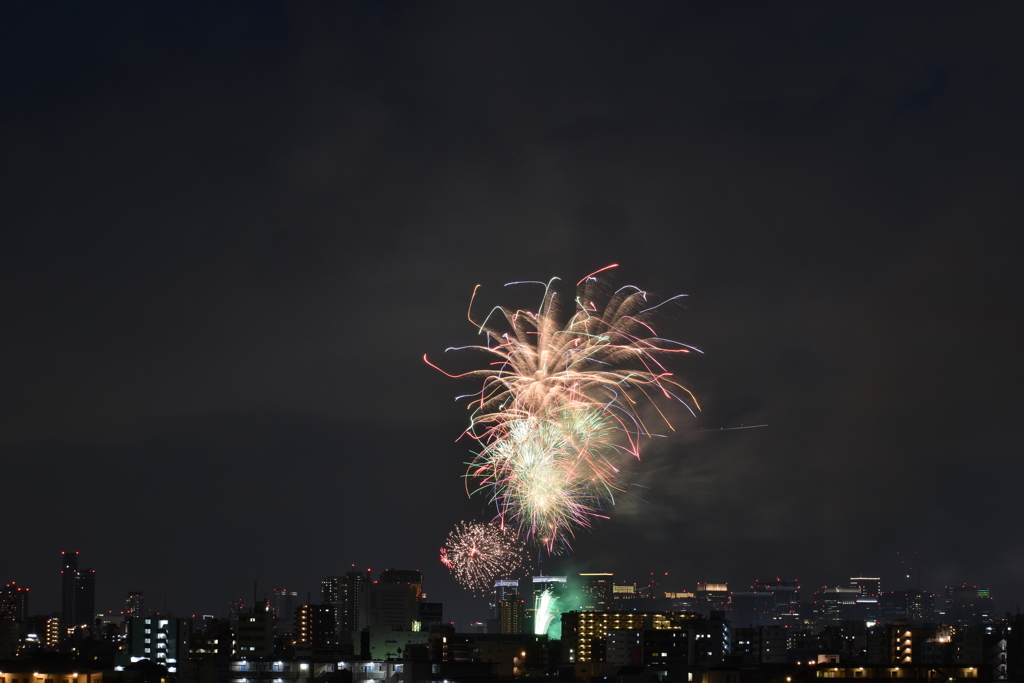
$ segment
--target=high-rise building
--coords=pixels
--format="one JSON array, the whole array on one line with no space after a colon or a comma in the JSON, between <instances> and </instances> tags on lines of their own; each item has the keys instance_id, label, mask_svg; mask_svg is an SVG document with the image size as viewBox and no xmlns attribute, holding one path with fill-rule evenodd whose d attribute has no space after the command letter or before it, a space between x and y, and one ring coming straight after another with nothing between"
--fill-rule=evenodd
<instances>
[{"instance_id":1,"label":"high-rise building","mask_svg":"<svg viewBox=\"0 0 1024 683\"><path fill-rule=\"evenodd\" d=\"M412 593L414 602L419 602L425 598L423 591L423 582L422 573L417 570L400 570L392 568L383 572L380 576L380 583L385 584L399 584L407 586Z\"/></svg>"},{"instance_id":2,"label":"high-rise building","mask_svg":"<svg viewBox=\"0 0 1024 683\"><path fill-rule=\"evenodd\" d=\"M857 601L861 594L859 588L835 587L825 587L816 594L817 614L817 620L819 627L830 626L838 626L843 620L852 620L857 618Z\"/></svg>"},{"instance_id":3,"label":"high-rise building","mask_svg":"<svg viewBox=\"0 0 1024 683\"><path fill-rule=\"evenodd\" d=\"M274 655L273 616L264 600L256 604L252 612L244 612L239 614L236 630L234 656L241 658L251 658L266 657Z\"/></svg>"},{"instance_id":4,"label":"high-rise building","mask_svg":"<svg viewBox=\"0 0 1024 683\"><path fill-rule=\"evenodd\" d=\"M945 619L948 623L963 625L973 625L989 623L994 619L994 603L990 589L964 585L945 588L945 599L944 603Z\"/></svg>"},{"instance_id":5,"label":"high-rise building","mask_svg":"<svg viewBox=\"0 0 1024 683\"><path fill-rule=\"evenodd\" d=\"M523 625L524 633L535 633L539 630L544 628L543 623L550 623L551 618L558 619L558 614L537 614L544 600L545 593L549 594L546 604L550 609L553 605L557 610L558 600L566 593L567 581L567 576L533 576L532 581L532 599L528 599L526 606L525 620Z\"/></svg>"},{"instance_id":6,"label":"high-rise building","mask_svg":"<svg viewBox=\"0 0 1024 683\"><path fill-rule=\"evenodd\" d=\"M760 621L756 625L768 625L781 623L796 626L801 622L801 616L799 612L799 582L795 580L777 578L765 581L759 580L752 585L751 592L760 593L768 593L772 595L771 605L768 610L769 619ZM733 611L736 611L735 604L738 593L733 593L732 600L734 604ZM745 627L749 624L734 624Z\"/></svg>"},{"instance_id":7,"label":"high-rise building","mask_svg":"<svg viewBox=\"0 0 1024 683\"><path fill-rule=\"evenodd\" d=\"M321 604L331 605L334 611L335 628L337 633L357 631L360 627L360 607L362 598L363 586L371 581L370 569L365 572L351 571L342 576L332 576L324 578L321 583Z\"/></svg>"},{"instance_id":8,"label":"high-rise building","mask_svg":"<svg viewBox=\"0 0 1024 683\"><path fill-rule=\"evenodd\" d=\"M525 632L526 625L525 622L525 601L514 594L498 602L500 630L500 634L520 634Z\"/></svg>"},{"instance_id":9,"label":"high-rise building","mask_svg":"<svg viewBox=\"0 0 1024 683\"><path fill-rule=\"evenodd\" d=\"M291 591L287 589L273 589L272 593L271 606L272 611L275 621L275 629L278 634L295 634L295 600L298 595L296 591ZM332 614L332 626L334 621ZM333 610L334 606L329 606Z\"/></svg>"},{"instance_id":10,"label":"high-rise building","mask_svg":"<svg viewBox=\"0 0 1024 683\"><path fill-rule=\"evenodd\" d=\"M501 601L510 599L512 597L517 595L519 591L518 587L519 581L515 579L497 579L494 583L494 594L492 599L489 604L489 612L487 626L487 633L495 634L502 633L501 629L500 606Z\"/></svg>"},{"instance_id":11,"label":"high-rise building","mask_svg":"<svg viewBox=\"0 0 1024 683\"><path fill-rule=\"evenodd\" d=\"M698 582L695 594L694 605L698 612L707 616L713 611L728 611L730 603L730 597L727 583L706 583Z\"/></svg>"},{"instance_id":12,"label":"high-rise building","mask_svg":"<svg viewBox=\"0 0 1024 683\"><path fill-rule=\"evenodd\" d=\"M775 606L773 593L765 591L753 591L749 592L734 592L731 596L730 613L733 626L739 628L748 628L773 625L775 618Z\"/></svg>"},{"instance_id":13,"label":"high-rise building","mask_svg":"<svg viewBox=\"0 0 1024 683\"><path fill-rule=\"evenodd\" d=\"M583 603L580 608L585 611L602 611L610 608L613 600L613 573L579 573Z\"/></svg>"},{"instance_id":14,"label":"high-rise building","mask_svg":"<svg viewBox=\"0 0 1024 683\"><path fill-rule=\"evenodd\" d=\"M866 577L860 576L850 578L850 587L859 589L861 596L879 598L881 595L880 577Z\"/></svg>"},{"instance_id":15,"label":"high-rise building","mask_svg":"<svg viewBox=\"0 0 1024 683\"><path fill-rule=\"evenodd\" d=\"M146 613L143 593L139 591L130 591L127 596L125 604L125 617L145 617Z\"/></svg>"},{"instance_id":16,"label":"high-rise building","mask_svg":"<svg viewBox=\"0 0 1024 683\"><path fill-rule=\"evenodd\" d=\"M424 598L422 574L417 570L400 570L392 568L381 573L379 581L369 583L365 582L360 586L359 621L359 629L367 627L403 630L412 630L414 623L419 621L419 604Z\"/></svg>"},{"instance_id":17,"label":"high-rise building","mask_svg":"<svg viewBox=\"0 0 1024 683\"><path fill-rule=\"evenodd\" d=\"M567 584L567 576L534 576L532 579L533 607L536 608L540 600L542 594L550 591L555 598L561 597L565 592Z\"/></svg>"},{"instance_id":18,"label":"high-rise building","mask_svg":"<svg viewBox=\"0 0 1024 683\"><path fill-rule=\"evenodd\" d=\"M602 611L598 612L574 611L562 614L562 636L563 658L570 663L606 662L607 652L607 641L609 633L613 631L633 631L667 629L673 630L696 625L698 621L691 615L680 615L672 613ZM703 639L708 638L706 630L700 634Z\"/></svg>"},{"instance_id":19,"label":"high-rise building","mask_svg":"<svg viewBox=\"0 0 1024 683\"><path fill-rule=\"evenodd\" d=\"M29 589L25 587L16 585L16 582L11 582L4 587L0 594L0 618L11 618L17 622L23 622L27 620L28 616L28 605Z\"/></svg>"},{"instance_id":20,"label":"high-rise building","mask_svg":"<svg viewBox=\"0 0 1024 683\"><path fill-rule=\"evenodd\" d=\"M91 624L95 614L95 571L91 569L80 570L78 566L78 551L72 552L64 551L62 555L62 606L61 619L63 627L70 628Z\"/></svg>"},{"instance_id":21,"label":"high-rise building","mask_svg":"<svg viewBox=\"0 0 1024 683\"><path fill-rule=\"evenodd\" d=\"M393 630L412 630L414 621L419 619L419 603L414 599L418 591L403 583L391 583L373 582L362 585L363 598L360 608L360 628L383 628Z\"/></svg>"},{"instance_id":22,"label":"high-rise building","mask_svg":"<svg viewBox=\"0 0 1024 683\"><path fill-rule=\"evenodd\" d=\"M169 673L175 673L178 667L187 661L189 650L189 639L192 628L192 619L160 615L154 615L150 617L132 617L128 619L128 631L127 646L122 655L121 665L138 662L144 659L167 667Z\"/></svg>"},{"instance_id":23,"label":"high-rise building","mask_svg":"<svg viewBox=\"0 0 1024 683\"><path fill-rule=\"evenodd\" d=\"M334 608L330 605L322 605L306 604L298 607L295 611L294 619L296 644L307 645L317 648L324 648L336 644L334 617Z\"/></svg>"}]
</instances>

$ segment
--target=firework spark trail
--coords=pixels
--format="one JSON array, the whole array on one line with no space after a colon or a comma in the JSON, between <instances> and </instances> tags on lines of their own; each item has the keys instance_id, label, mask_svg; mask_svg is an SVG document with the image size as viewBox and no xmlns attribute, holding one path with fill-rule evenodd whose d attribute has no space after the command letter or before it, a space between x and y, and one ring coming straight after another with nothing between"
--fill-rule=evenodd
<instances>
[{"instance_id":1,"label":"firework spark trail","mask_svg":"<svg viewBox=\"0 0 1024 683\"><path fill-rule=\"evenodd\" d=\"M466 588L477 593L484 593L492 587L494 578L505 578L519 569L524 561L522 543L513 529L496 521L486 522L472 522L460 521L449 534L446 544L440 551L440 559L452 572L457 581Z\"/></svg>"},{"instance_id":2,"label":"firework spark trail","mask_svg":"<svg viewBox=\"0 0 1024 683\"><path fill-rule=\"evenodd\" d=\"M472 397L470 423L465 433L481 445L466 475L479 481L476 491L486 491L497 508L500 519L517 527L526 539L536 541L550 552L567 545L575 528L588 527L622 488L616 481L623 461L639 458L641 438L653 436L640 411L652 405L666 428L675 429L657 402L664 399L680 402L693 413L699 406L693 396L667 369L661 360L672 354L686 354L699 349L658 336L652 323L653 312L669 300L653 305L644 291L628 285L606 296L594 273L578 282L573 313L566 318L552 281L547 283L537 311L494 308L480 324L473 320L472 309L479 286L474 290L467 316L485 338L485 344L466 347L484 352L492 358L487 368L449 376L477 379L482 386Z\"/></svg>"},{"instance_id":3,"label":"firework spark trail","mask_svg":"<svg viewBox=\"0 0 1024 683\"><path fill-rule=\"evenodd\" d=\"M560 616L558 608L558 599L550 589L546 589L541 595L537 603L534 620L534 633L537 635L547 635L555 619Z\"/></svg>"}]
</instances>

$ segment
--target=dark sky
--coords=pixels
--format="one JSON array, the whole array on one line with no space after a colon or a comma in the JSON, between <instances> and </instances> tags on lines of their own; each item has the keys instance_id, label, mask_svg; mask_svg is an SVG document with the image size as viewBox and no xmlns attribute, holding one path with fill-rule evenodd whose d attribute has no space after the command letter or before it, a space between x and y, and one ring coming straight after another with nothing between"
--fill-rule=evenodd
<instances>
[{"instance_id":1,"label":"dark sky","mask_svg":"<svg viewBox=\"0 0 1024 683\"><path fill-rule=\"evenodd\" d=\"M705 409L646 450L633 476L649 489L577 539L576 552L547 571L668 572L679 587L720 580L742 590L755 578L783 575L812 587L839 584L856 573L881 574L885 589L906 587L901 560L911 557L912 583L935 591L951 582L990 585L1002 610L1024 601L1024 546L1018 525L1022 473L1022 172L1024 104L1020 5L938 3L716 4L712 7L625 3L423 3L265 4L240 2L82 5L16 4L2 8L0 44L0 283L0 444L4 518L0 578L32 587L34 613L59 609L59 551L76 548L97 572L97 608L116 609L127 590L143 590L152 608L221 614L225 600L280 586L315 592L320 577L350 568L419 568L450 619L484 616L449 580L435 553L456 520L484 515L483 502L466 500L460 477L469 446L454 442L467 417L453 397L473 389L427 368L421 358L477 339L464 314L475 283L488 305L506 303L511 280L576 279L609 263L621 263L616 279L662 296L690 295L667 322L672 336L705 351L676 367Z\"/></svg>"}]
</instances>

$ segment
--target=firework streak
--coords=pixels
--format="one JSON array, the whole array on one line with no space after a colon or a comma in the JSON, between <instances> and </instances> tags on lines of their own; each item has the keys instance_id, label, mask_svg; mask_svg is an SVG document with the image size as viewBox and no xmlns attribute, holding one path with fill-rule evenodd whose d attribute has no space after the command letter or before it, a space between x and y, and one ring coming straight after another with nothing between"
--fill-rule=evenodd
<instances>
[{"instance_id":1,"label":"firework streak","mask_svg":"<svg viewBox=\"0 0 1024 683\"><path fill-rule=\"evenodd\" d=\"M653 312L662 304L652 305L644 291L628 285L606 295L595 274L579 281L570 314L549 281L537 311L494 308L481 324L475 323L487 344L465 347L484 352L492 359L487 368L450 376L476 379L481 389L470 397L470 426L465 432L480 444L466 474L497 508L498 519L517 528L526 540L538 543L550 553L567 546L575 528L589 527L622 489L618 479L623 462L640 458L640 439L653 435L643 415L655 415L659 427L674 428L658 404L664 400L682 403L692 412L699 407L691 393L661 363L667 356L699 350L658 336L652 325Z\"/></svg>"}]
</instances>

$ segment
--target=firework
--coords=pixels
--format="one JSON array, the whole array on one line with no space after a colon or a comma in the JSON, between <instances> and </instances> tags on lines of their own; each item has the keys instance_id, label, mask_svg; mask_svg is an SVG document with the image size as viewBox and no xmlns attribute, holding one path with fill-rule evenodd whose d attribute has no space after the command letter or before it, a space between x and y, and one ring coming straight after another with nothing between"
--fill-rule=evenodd
<instances>
[{"instance_id":1,"label":"firework","mask_svg":"<svg viewBox=\"0 0 1024 683\"><path fill-rule=\"evenodd\" d=\"M548 635L552 628L556 624L556 620L560 618L559 604L559 600L549 588L539 595L535 612L534 621L534 631L535 635ZM560 632L560 624L558 624L559 630Z\"/></svg>"},{"instance_id":2,"label":"firework","mask_svg":"<svg viewBox=\"0 0 1024 683\"><path fill-rule=\"evenodd\" d=\"M482 593L492 588L494 579L507 577L520 568L523 562L522 543L514 530L498 521L484 523L461 521L449 535L444 548L440 552L440 559L452 572L458 582L471 591Z\"/></svg>"},{"instance_id":3,"label":"firework","mask_svg":"<svg viewBox=\"0 0 1024 683\"><path fill-rule=\"evenodd\" d=\"M559 545L566 545L575 528L588 526L623 487L617 481L623 460L639 458L641 439L652 435L644 416L650 407L662 426L674 428L658 404L662 399L677 401L693 411L698 408L695 398L662 364L666 356L697 351L693 347L659 337L652 326L653 311L663 304L651 304L646 292L630 285L606 294L594 274L577 283L575 300L562 301L549 281L536 311L495 308L479 324L473 321L471 300L469 317L487 343L468 347L486 353L491 360L488 367L455 376L479 380L481 389L470 396L470 424L466 433L481 445L467 473L478 481L476 491L486 491L497 508L500 519L517 527L525 537L554 552Z\"/></svg>"},{"instance_id":4,"label":"firework","mask_svg":"<svg viewBox=\"0 0 1024 683\"><path fill-rule=\"evenodd\" d=\"M605 412L587 404L577 404L570 406L560 406L537 415L525 414L490 427L487 444L470 465L469 476L478 480L480 490L487 490L502 519L522 530L524 537L534 540L551 552L566 544L573 528L590 526L591 518L604 516L601 512L607 504L614 504L615 490L621 490L616 480L621 468L620 462L629 453L614 443L617 423Z\"/></svg>"}]
</instances>

